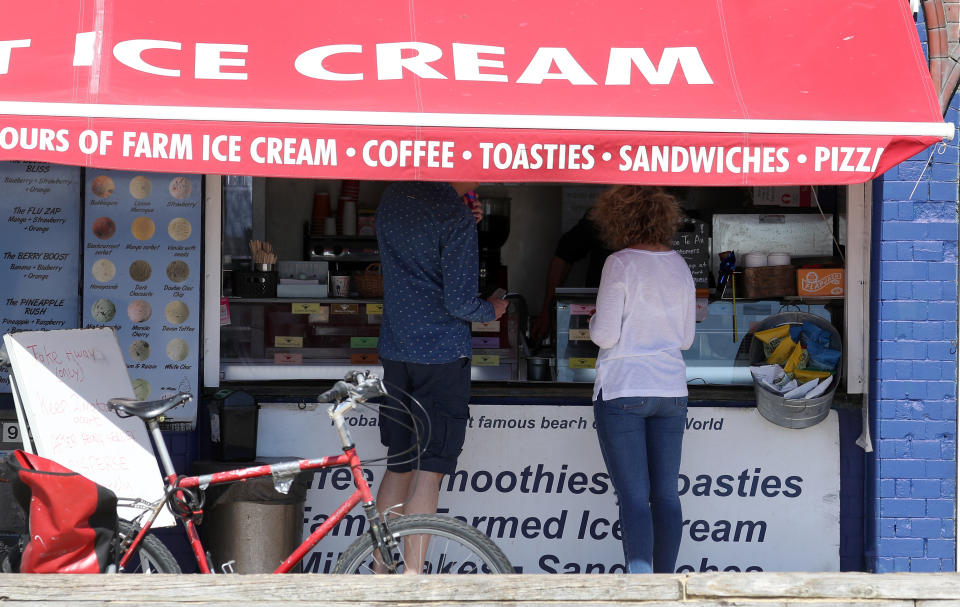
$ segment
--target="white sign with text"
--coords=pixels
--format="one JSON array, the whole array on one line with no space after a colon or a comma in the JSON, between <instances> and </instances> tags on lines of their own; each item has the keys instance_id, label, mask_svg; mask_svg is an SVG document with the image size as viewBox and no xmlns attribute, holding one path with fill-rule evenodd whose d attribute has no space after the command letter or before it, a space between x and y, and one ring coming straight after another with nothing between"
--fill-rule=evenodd
<instances>
[{"instance_id":1,"label":"white sign with text","mask_svg":"<svg viewBox=\"0 0 960 607\"><path fill-rule=\"evenodd\" d=\"M839 429L836 412L814 427L801 430L785 429L765 421L754 408L690 407L679 484L683 506L683 538L676 571L839 571L840 504ZM624 572L616 499L598 448L591 406L472 405L470 426L457 474L443 478L439 509L473 524L496 540L518 570L529 573ZM339 452L336 434L323 407L310 411L266 405L260 410L258 455L315 457ZM319 525L354 490L348 469L317 471L307 496L304 534ZM344 548L365 530L362 512L357 509L305 558L304 571L329 571ZM382 456L376 412L364 411L351 417L351 432L363 460ZM365 471L375 487L385 470L378 463Z\"/></svg>"},{"instance_id":2,"label":"white sign with text","mask_svg":"<svg viewBox=\"0 0 960 607\"><path fill-rule=\"evenodd\" d=\"M106 406L108 399L118 397L133 398L134 393L113 328L98 328L14 333L3 336L17 385L14 394L20 429L29 440L24 440L25 449L52 460L114 491L119 497L136 498L152 501L162 498L164 491L161 474L144 423L136 417L120 418ZM172 517L165 509L155 525L174 525ZM120 509L120 517L131 518L142 511Z\"/></svg>"}]
</instances>

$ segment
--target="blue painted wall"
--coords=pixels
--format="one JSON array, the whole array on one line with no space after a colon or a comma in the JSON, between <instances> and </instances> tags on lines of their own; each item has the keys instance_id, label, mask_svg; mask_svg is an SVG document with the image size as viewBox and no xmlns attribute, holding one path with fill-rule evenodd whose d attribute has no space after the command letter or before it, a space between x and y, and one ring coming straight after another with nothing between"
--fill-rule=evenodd
<instances>
[{"instance_id":1,"label":"blue painted wall","mask_svg":"<svg viewBox=\"0 0 960 607\"><path fill-rule=\"evenodd\" d=\"M867 569L878 572L905 571L956 571L957 374L958 165L960 150L956 136L949 144L933 147L894 168L874 183L874 215L872 240L870 421L875 451L866 455L866 505L865 552ZM959 101L956 96L945 118L957 125ZM921 14L917 29L926 48L925 31Z\"/></svg>"}]
</instances>

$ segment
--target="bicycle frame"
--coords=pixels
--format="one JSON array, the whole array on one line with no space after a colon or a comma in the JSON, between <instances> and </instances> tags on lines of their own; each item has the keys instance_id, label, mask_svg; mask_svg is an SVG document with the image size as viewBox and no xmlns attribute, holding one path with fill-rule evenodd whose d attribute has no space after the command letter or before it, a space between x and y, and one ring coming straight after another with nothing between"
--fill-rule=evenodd
<instances>
[{"instance_id":1,"label":"bicycle frame","mask_svg":"<svg viewBox=\"0 0 960 607\"><path fill-rule=\"evenodd\" d=\"M118 564L119 570L123 570L161 511L181 489L205 489L209 486L226 484L269 476L280 482L289 481L300 472L326 468L350 466L356 490L278 566L274 573L287 573L358 504L362 504L372 533L378 539L382 538L382 526L370 487L363 475L362 465L343 418L344 414L355 406L353 399L349 399L343 403L331 406L329 411L339 435L344 451L342 455L325 457L318 459L302 459L268 465L253 466L198 476L179 476L175 471L156 419L145 420L165 474L164 480L166 488L164 497L153 509L131 544L124 552ZM201 573L213 573L195 524L191 518L177 515L186 530L192 550Z\"/></svg>"}]
</instances>

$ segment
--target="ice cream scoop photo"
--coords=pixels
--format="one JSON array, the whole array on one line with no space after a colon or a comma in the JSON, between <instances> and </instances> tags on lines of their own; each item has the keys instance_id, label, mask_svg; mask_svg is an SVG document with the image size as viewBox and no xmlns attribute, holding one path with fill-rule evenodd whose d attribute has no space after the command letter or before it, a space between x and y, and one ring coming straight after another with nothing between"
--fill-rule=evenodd
<instances>
[{"instance_id":1,"label":"ice cream scoop photo","mask_svg":"<svg viewBox=\"0 0 960 607\"><path fill-rule=\"evenodd\" d=\"M182 176L176 177L171 180L169 186L169 191L170 195L177 199L184 199L190 196L192 190L192 186L188 178Z\"/></svg>"},{"instance_id":2,"label":"ice cream scoop photo","mask_svg":"<svg viewBox=\"0 0 960 607\"><path fill-rule=\"evenodd\" d=\"M129 188L131 194L134 198L141 200L150 196L152 189L152 182L146 177L141 175L133 178L130 183Z\"/></svg>"},{"instance_id":3,"label":"ice cream scoop photo","mask_svg":"<svg viewBox=\"0 0 960 607\"><path fill-rule=\"evenodd\" d=\"M169 359L176 362L182 361L189 355L189 346L185 340L180 338L174 338L168 342L166 349L166 353Z\"/></svg>"},{"instance_id":4,"label":"ice cream scoop photo","mask_svg":"<svg viewBox=\"0 0 960 607\"><path fill-rule=\"evenodd\" d=\"M93 264L91 271L95 280L99 282L108 282L113 279L116 273L116 268L113 262L108 259L100 259Z\"/></svg>"},{"instance_id":5,"label":"ice cream scoop photo","mask_svg":"<svg viewBox=\"0 0 960 607\"><path fill-rule=\"evenodd\" d=\"M92 231L95 237L101 240L107 240L113 237L116 231L116 223L109 217L99 217L92 223Z\"/></svg>"},{"instance_id":6,"label":"ice cream scoop photo","mask_svg":"<svg viewBox=\"0 0 960 607\"><path fill-rule=\"evenodd\" d=\"M170 221L168 225L168 233L171 238L176 241L182 241L187 239L191 235L192 229L191 223L186 218L178 217Z\"/></svg>"},{"instance_id":7,"label":"ice cream scoop photo","mask_svg":"<svg viewBox=\"0 0 960 607\"><path fill-rule=\"evenodd\" d=\"M189 276L189 267L187 263L180 260L176 260L171 262L167 265L166 272L168 279L177 283L185 281Z\"/></svg>"},{"instance_id":8,"label":"ice cream scoop photo","mask_svg":"<svg viewBox=\"0 0 960 607\"><path fill-rule=\"evenodd\" d=\"M91 184L91 190L94 195L99 198L106 198L112 195L115 190L115 183L109 176L101 175L94 178Z\"/></svg>"},{"instance_id":9,"label":"ice cream scoop photo","mask_svg":"<svg viewBox=\"0 0 960 607\"><path fill-rule=\"evenodd\" d=\"M143 282L149 279L152 273L152 267L147 261L141 260L134 260L129 267L129 274L132 279L138 282Z\"/></svg>"},{"instance_id":10,"label":"ice cream scoop photo","mask_svg":"<svg viewBox=\"0 0 960 607\"><path fill-rule=\"evenodd\" d=\"M102 298L95 301L91 307L91 314L95 320L95 321L103 323L108 322L114 318L116 310L115 304L110 299Z\"/></svg>"},{"instance_id":11,"label":"ice cream scoop photo","mask_svg":"<svg viewBox=\"0 0 960 607\"><path fill-rule=\"evenodd\" d=\"M183 301L172 301L165 308L165 315L168 322L178 325L186 321L189 315L189 308Z\"/></svg>"},{"instance_id":12,"label":"ice cream scoop photo","mask_svg":"<svg viewBox=\"0 0 960 607\"><path fill-rule=\"evenodd\" d=\"M150 347L149 343L143 340L136 340L129 346L129 352L132 359L136 361L142 361L150 357Z\"/></svg>"},{"instance_id":13,"label":"ice cream scoop photo","mask_svg":"<svg viewBox=\"0 0 960 607\"><path fill-rule=\"evenodd\" d=\"M150 319L152 312L152 308L149 302L141 299L136 299L129 304L127 310L128 316L133 323L143 323Z\"/></svg>"},{"instance_id":14,"label":"ice cream scoop photo","mask_svg":"<svg viewBox=\"0 0 960 607\"><path fill-rule=\"evenodd\" d=\"M140 378L132 380L132 387L134 391L134 395L137 400L147 400L151 391L151 385L147 380Z\"/></svg>"},{"instance_id":15,"label":"ice cream scoop photo","mask_svg":"<svg viewBox=\"0 0 960 607\"><path fill-rule=\"evenodd\" d=\"M136 239L141 241L148 240L155 234L155 224L149 217L137 217L132 223L131 228L131 232Z\"/></svg>"}]
</instances>

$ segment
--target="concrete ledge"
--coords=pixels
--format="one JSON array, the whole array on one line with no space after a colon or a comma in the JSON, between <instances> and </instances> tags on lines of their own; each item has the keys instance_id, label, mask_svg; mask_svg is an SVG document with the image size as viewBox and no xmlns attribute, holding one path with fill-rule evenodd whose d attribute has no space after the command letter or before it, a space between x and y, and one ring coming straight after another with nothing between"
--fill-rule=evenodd
<instances>
[{"instance_id":1,"label":"concrete ledge","mask_svg":"<svg viewBox=\"0 0 960 607\"><path fill-rule=\"evenodd\" d=\"M390 577L315 575L41 575L16 574L0 575L0 606L59 605L104 606L134 605L167 606L264 606L285 604L333 607L378 607L408 605L491 607L496 606L593 607L636 604L651 607L767 607L807 606L817 607L960 607L960 574L764 573L710 573L678 575L578 575L404 576Z\"/></svg>"}]
</instances>

